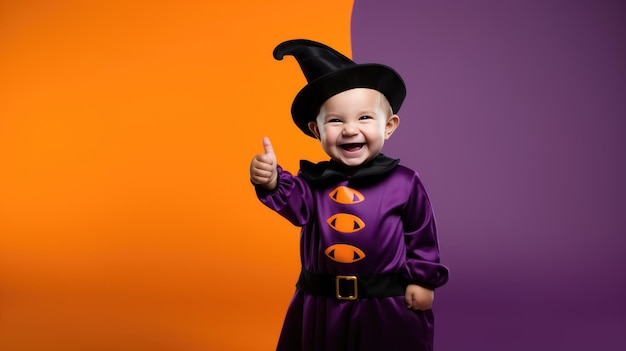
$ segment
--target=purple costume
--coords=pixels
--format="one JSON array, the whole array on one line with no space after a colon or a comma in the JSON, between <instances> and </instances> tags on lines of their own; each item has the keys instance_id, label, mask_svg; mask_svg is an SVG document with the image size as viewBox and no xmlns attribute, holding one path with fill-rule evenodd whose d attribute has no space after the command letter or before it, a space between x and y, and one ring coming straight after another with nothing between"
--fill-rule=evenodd
<instances>
[{"instance_id":1,"label":"purple costume","mask_svg":"<svg viewBox=\"0 0 626 351\"><path fill-rule=\"evenodd\" d=\"M257 194L261 202L301 228L300 250L302 269L328 275L353 275L359 277L373 277L394 273L400 275L406 284L411 283L434 289L446 283L448 276L448 269L439 263L439 254L434 217L426 192L416 172L399 164L397 160L379 154L373 161L359 167L351 176L345 175L334 161L313 164L302 160L300 172L295 176L278 167L278 185L275 191L267 192L257 187ZM347 351L388 350L432 350L433 338L433 311L415 311L407 309L404 295L372 298L362 298L352 301L339 300L335 297L310 294L297 289L287 312L277 349L281 351L305 350L310 351L333 350Z\"/></svg>"}]
</instances>

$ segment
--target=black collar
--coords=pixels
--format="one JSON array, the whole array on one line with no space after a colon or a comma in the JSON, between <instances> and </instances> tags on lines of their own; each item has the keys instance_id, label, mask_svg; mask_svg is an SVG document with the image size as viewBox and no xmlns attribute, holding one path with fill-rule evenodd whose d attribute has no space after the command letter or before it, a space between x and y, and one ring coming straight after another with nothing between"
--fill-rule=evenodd
<instances>
[{"instance_id":1,"label":"black collar","mask_svg":"<svg viewBox=\"0 0 626 351\"><path fill-rule=\"evenodd\" d=\"M303 178L310 183L321 183L328 180L337 178L342 180L347 179L354 180L384 175L392 171L399 163L399 159L390 158L379 153L374 159L363 165L349 168L333 160L315 163L305 160L300 160L300 171Z\"/></svg>"}]
</instances>

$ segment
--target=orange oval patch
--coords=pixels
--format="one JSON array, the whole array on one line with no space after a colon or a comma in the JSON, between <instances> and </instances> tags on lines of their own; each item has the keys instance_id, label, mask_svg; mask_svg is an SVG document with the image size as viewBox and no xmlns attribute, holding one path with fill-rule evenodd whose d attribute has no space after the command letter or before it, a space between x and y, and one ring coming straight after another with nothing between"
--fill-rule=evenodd
<instances>
[{"instance_id":1,"label":"orange oval patch","mask_svg":"<svg viewBox=\"0 0 626 351\"><path fill-rule=\"evenodd\" d=\"M365 227L365 223L358 217L354 215L350 214L342 213L338 213L328 218L327 223L334 229L340 232L345 233L353 233L359 231Z\"/></svg>"},{"instance_id":2,"label":"orange oval patch","mask_svg":"<svg viewBox=\"0 0 626 351\"><path fill-rule=\"evenodd\" d=\"M364 201L364 196L358 191L348 187L344 186L339 186L329 193L329 197L334 201L343 204L355 204Z\"/></svg>"},{"instance_id":3,"label":"orange oval patch","mask_svg":"<svg viewBox=\"0 0 626 351\"><path fill-rule=\"evenodd\" d=\"M333 260L337 262L344 263L352 263L361 260L365 257L365 253L357 247L351 245L345 244L336 244L327 248L325 251L326 256Z\"/></svg>"}]
</instances>

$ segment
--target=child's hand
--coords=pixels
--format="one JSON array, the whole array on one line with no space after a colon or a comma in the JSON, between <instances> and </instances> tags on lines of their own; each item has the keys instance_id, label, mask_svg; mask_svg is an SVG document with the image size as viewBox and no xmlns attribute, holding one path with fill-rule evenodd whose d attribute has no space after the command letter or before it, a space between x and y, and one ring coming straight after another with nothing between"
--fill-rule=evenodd
<instances>
[{"instance_id":1,"label":"child's hand","mask_svg":"<svg viewBox=\"0 0 626 351\"><path fill-rule=\"evenodd\" d=\"M431 309L434 298L434 291L414 284L409 284L406 289L405 294L405 299L407 306L409 309L425 311L426 310Z\"/></svg>"},{"instance_id":2,"label":"child's hand","mask_svg":"<svg viewBox=\"0 0 626 351\"><path fill-rule=\"evenodd\" d=\"M258 154L252 159L250 167L250 176L252 183L260 186L270 191L274 190L277 185L277 164L275 155L269 138L264 137L263 140L264 153Z\"/></svg>"}]
</instances>

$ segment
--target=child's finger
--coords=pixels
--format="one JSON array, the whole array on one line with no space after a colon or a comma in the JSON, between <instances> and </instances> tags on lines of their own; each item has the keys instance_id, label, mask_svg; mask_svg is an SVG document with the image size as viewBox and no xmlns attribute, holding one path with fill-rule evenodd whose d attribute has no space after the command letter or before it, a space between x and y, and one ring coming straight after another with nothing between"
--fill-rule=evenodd
<instances>
[{"instance_id":1,"label":"child's finger","mask_svg":"<svg viewBox=\"0 0 626 351\"><path fill-rule=\"evenodd\" d=\"M407 304L407 308L414 310L418 307L416 302L415 301L411 301Z\"/></svg>"},{"instance_id":2,"label":"child's finger","mask_svg":"<svg viewBox=\"0 0 626 351\"><path fill-rule=\"evenodd\" d=\"M274 168L274 159L272 155L264 154L258 154L255 159L257 161L254 166L258 168L269 170L273 170Z\"/></svg>"},{"instance_id":3,"label":"child's finger","mask_svg":"<svg viewBox=\"0 0 626 351\"><path fill-rule=\"evenodd\" d=\"M274 151L271 143L269 138L268 137L264 137L263 140L263 145L265 153L266 154L274 156Z\"/></svg>"},{"instance_id":4,"label":"child's finger","mask_svg":"<svg viewBox=\"0 0 626 351\"><path fill-rule=\"evenodd\" d=\"M405 293L405 300L406 306L407 308L411 308L413 302L412 295L408 293Z\"/></svg>"}]
</instances>

